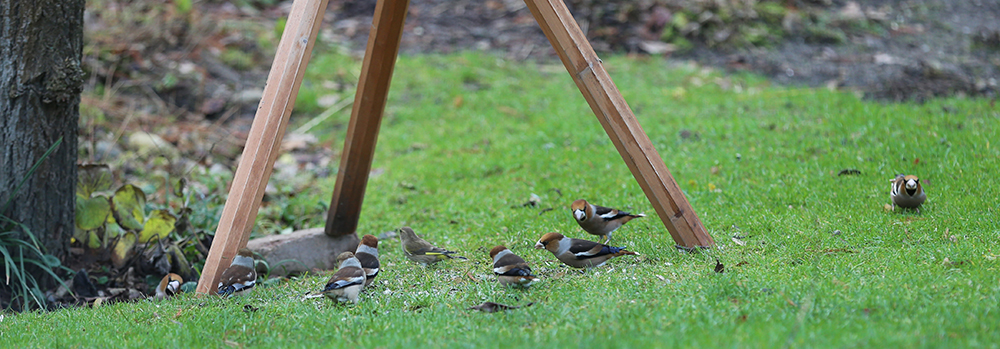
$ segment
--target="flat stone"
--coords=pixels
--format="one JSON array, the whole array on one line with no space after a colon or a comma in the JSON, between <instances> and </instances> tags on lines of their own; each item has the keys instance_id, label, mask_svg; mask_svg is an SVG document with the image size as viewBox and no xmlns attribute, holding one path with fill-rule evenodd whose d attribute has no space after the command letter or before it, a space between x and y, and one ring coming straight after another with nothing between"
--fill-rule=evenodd
<instances>
[{"instance_id":1,"label":"flat stone","mask_svg":"<svg viewBox=\"0 0 1000 349\"><path fill-rule=\"evenodd\" d=\"M314 269L325 270L337 269L336 262L336 256L345 251L355 251L360 241L356 234L350 234L338 237L330 237L324 234L324 228L313 228L296 231L289 234L272 235L248 241L247 247L261 256L271 268L270 277L300 274Z\"/></svg>"}]
</instances>

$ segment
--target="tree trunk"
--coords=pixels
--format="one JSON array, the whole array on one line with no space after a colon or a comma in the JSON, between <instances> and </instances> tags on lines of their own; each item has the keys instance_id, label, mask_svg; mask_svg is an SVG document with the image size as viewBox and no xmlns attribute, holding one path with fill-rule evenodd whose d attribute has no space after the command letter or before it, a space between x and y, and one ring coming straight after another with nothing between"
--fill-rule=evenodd
<instances>
[{"instance_id":1,"label":"tree trunk","mask_svg":"<svg viewBox=\"0 0 1000 349\"><path fill-rule=\"evenodd\" d=\"M11 199L9 207L1 214L28 227L38 238L49 254L64 259L74 228L78 120L80 97L84 76L81 66L83 39L84 0L0 0L0 206ZM63 142L41 165L34 174L28 176L29 170L60 137ZM13 191L24 178L28 179L18 193ZM0 224L0 228L12 228L7 224Z\"/></svg>"}]
</instances>

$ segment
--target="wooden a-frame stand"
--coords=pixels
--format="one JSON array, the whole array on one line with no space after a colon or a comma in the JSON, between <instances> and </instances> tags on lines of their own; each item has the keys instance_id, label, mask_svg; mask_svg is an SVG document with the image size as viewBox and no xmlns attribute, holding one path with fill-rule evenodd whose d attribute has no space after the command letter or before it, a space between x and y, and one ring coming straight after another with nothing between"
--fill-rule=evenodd
<instances>
[{"instance_id":1,"label":"wooden a-frame stand","mask_svg":"<svg viewBox=\"0 0 1000 349\"><path fill-rule=\"evenodd\" d=\"M221 272L227 267L238 249L246 245L291 112L327 5L327 0L295 0L293 5L237 170L197 290L200 294L214 294ZM714 243L608 74L588 41L562 0L524 0L580 90L678 246L689 248L710 246ZM408 8L409 0L378 0L350 120L339 170L324 233L332 237L354 237L373 157L374 150Z\"/></svg>"}]
</instances>

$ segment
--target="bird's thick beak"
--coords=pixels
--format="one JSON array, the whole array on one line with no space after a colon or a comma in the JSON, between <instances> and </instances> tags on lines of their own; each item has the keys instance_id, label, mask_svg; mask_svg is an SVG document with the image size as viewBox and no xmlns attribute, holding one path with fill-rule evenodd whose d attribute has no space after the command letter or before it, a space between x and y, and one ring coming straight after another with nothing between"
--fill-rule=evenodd
<instances>
[{"instance_id":1,"label":"bird's thick beak","mask_svg":"<svg viewBox=\"0 0 1000 349\"><path fill-rule=\"evenodd\" d=\"M906 183L906 188L912 190L912 189L916 189L917 183L915 180L908 180Z\"/></svg>"},{"instance_id":2,"label":"bird's thick beak","mask_svg":"<svg viewBox=\"0 0 1000 349\"><path fill-rule=\"evenodd\" d=\"M544 249L545 246L540 242L542 241L539 241L533 246L537 249Z\"/></svg>"},{"instance_id":3,"label":"bird's thick beak","mask_svg":"<svg viewBox=\"0 0 1000 349\"><path fill-rule=\"evenodd\" d=\"M573 211L574 217L578 220L583 220L585 217L585 212L582 210L581 210L578 209Z\"/></svg>"}]
</instances>

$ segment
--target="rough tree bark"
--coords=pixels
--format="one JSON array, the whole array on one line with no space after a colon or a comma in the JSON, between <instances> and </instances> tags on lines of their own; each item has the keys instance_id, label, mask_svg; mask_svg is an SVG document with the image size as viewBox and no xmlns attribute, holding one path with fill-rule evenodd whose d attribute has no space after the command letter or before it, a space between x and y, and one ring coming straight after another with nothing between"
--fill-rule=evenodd
<instances>
[{"instance_id":1,"label":"rough tree bark","mask_svg":"<svg viewBox=\"0 0 1000 349\"><path fill-rule=\"evenodd\" d=\"M45 246L50 254L64 259L74 227L78 119L80 98L84 76L81 66L83 39L84 0L0 0L0 206L13 195L12 203L6 211L0 213L27 226ZM42 164L17 194L12 192L37 160L61 137L63 142Z\"/></svg>"}]
</instances>

